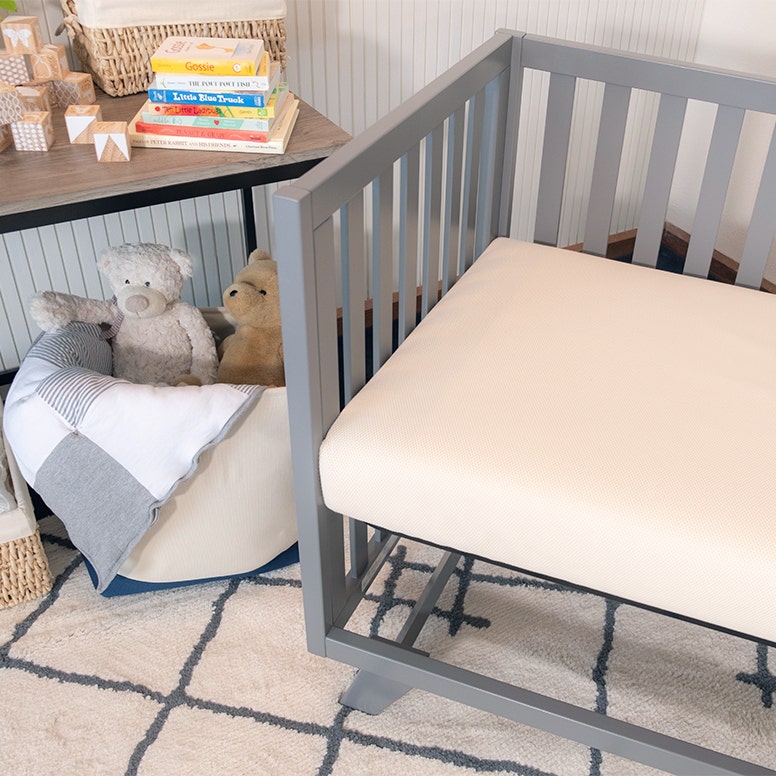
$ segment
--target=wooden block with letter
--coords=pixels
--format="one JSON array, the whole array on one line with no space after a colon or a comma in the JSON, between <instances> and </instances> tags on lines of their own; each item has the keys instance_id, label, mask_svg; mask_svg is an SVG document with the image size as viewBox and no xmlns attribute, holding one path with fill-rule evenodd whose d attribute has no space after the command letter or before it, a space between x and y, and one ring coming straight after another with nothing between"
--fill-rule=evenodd
<instances>
[{"instance_id":1,"label":"wooden block with letter","mask_svg":"<svg viewBox=\"0 0 776 776\"><path fill-rule=\"evenodd\" d=\"M131 148L129 135L126 121L115 121L113 122L95 122L93 126L94 142L98 160L102 162L129 162L131 155Z\"/></svg>"},{"instance_id":2,"label":"wooden block with letter","mask_svg":"<svg viewBox=\"0 0 776 776\"><path fill-rule=\"evenodd\" d=\"M46 111L24 112L21 120L14 122L10 125L16 151L48 151L54 143L54 130L50 112Z\"/></svg>"},{"instance_id":3,"label":"wooden block with letter","mask_svg":"<svg viewBox=\"0 0 776 776\"><path fill-rule=\"evenodd\" d=\"M12 54L20 55L31 55L37 53L44 43L39 21L35 16L9 16L0 23L0 27L7 51Z\"/></svg>"},{"instance_id":4,"label":"wooden block with letter","mask_svg":"<svg viewBox=\"0 0 776 776\"><path fill-rule=\"evenodd\" d=\"M69 65L67 59L65 46L61 44L45 44L38 52L30 55L30 60L32 67L33 74L35 79L44 80L63 80L70 72Z\"/></svg>"},{"instance_id":5,"label":"wooden block with letter","mask_svg":"<svg viewBox=\"0 0 776 776\"><path fill-rule=\"evenodd\" d=\"M64 117L70 143L75 144L94 144L94 127L97 122L102 122L102 113L99 105L69 105L64 113Z\"/></svg>"}]
</instances>

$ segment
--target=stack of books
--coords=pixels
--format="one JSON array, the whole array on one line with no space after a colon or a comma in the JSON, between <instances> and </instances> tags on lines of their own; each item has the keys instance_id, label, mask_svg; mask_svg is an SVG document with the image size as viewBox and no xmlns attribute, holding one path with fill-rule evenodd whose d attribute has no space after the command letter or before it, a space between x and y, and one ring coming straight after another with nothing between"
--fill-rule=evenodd
<instances>
[{"instance_id":1,"label":"stack of books","mask_svg":"<svg viewBox=\"0 0 776 776\"><path fill-rule=\"evenodd\" d=\"M262 40L220 38L168 37L151 57L154 79L148 90L149 99L130 123L128 129L132 146L268 153L284 153L299 112L299 102L290 91L279 64L271 60Z\"/></svg>"}]
</instances>

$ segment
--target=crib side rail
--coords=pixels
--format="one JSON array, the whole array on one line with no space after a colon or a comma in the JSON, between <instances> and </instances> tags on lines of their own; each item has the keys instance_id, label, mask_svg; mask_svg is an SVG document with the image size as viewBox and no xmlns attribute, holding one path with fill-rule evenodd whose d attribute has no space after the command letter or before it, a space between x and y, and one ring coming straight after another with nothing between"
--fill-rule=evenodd
<instances>
[{"instance_id":1,"label":"crib side rail","mask_svg":"<svg viewBox=\"0 0 776 776\"><path fill-rule=\"evenodd\" d=\"M633 262L655 267L673 191L681 142L692 141L692 129L688 130L688 105L704 103L713 106L716 113L703 169L698 171L701 180L683 272L702 277L708 275L729 190L734 162L740 147L743 122L748 113L776 114L776 80L637 55L620 53L528 35L523 41L521 65L526 69L549 73L536 209L534 241L558 246L562 210L567 206L567 161L571 142L575 103L583 81L604 84L591 174L586 195L586 218L580 239L584 251L605 256L608 237L613 231L613 209L623 157L623 149L632 95L638 91L654 94L658 101L637 217L629 227L637 229ZM776 137L774 133L762 170L759 188L739 262L736 284L760 288L774 234L774 221L770 215L776 191Z\"/></svg>"}]
</instances>

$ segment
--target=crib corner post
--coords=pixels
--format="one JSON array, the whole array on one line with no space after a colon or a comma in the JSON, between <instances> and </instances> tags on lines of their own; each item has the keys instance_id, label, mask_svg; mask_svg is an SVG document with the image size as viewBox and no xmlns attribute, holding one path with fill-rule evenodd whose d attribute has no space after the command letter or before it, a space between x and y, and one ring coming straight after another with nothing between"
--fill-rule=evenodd
<instances>
[{"instance_id":1,"label":"crib corner post","mask_svg":"<svg viewBox=\"0 0 776 776\"><path fill-rule=\"evenodd\" d=\"M293 471L301 566L303 577L303 597L308 649L315 654L325 655L325 638L345 600L344 562L344 543L341 521L324 505L318 472L318 450L326 430L326 404L322 382L321 359L331 354L322 353L318 304L319 297L311 197L307 191L291 185L279 190L273 198L277 245L276 255L280 284L281 310Z\"/></svg>"}]
</instances>

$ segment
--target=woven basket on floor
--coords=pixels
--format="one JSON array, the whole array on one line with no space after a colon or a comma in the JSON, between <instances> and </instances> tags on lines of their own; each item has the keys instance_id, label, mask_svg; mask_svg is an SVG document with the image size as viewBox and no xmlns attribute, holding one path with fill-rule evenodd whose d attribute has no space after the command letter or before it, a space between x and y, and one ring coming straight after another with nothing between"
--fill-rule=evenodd
<instances>
[{"instance_id":1,"label":"woven basket on floor","mask_svg":"<svg viewBox=\"0 0 776 776\"><path fill-rule=\"evenodd\" d=\"M32 535L0 544L0 609L43 596L51 589L53 580L37 526Z\"/></svg>"},{"instance_id":2,"label":"woven basket on floor","mask_svg":"<svg viewBox=\"0 0 776 776\"><path fill-rule=\"evenodd\" d=\"M150 57L159 45L169 36L182 36L263 39L271 57L286 68L286 35L284 18L245 21L189 23L111 28L89 28L82 25L79 19L75 0L60 0L64 13L63 23L71 40L73 50L85 69L103 91L112 96L123 96L147 90L152 79Z\"/></svg>"},{"instance_id":3,"label":"woven basket on floor","mask_svg":"<svg viewBox=\"0 0 776 776\"><path fill-rule=\"evenodd\" d=\"M24 480L4 434L0 433L0 500L4 511L0 511L0 609L24 602L45 595L51 589L53 580L36 521L34 509L27 484ZM0 428L3 423L4 404L0 399Z\"/></svg>"}]
</instances>

